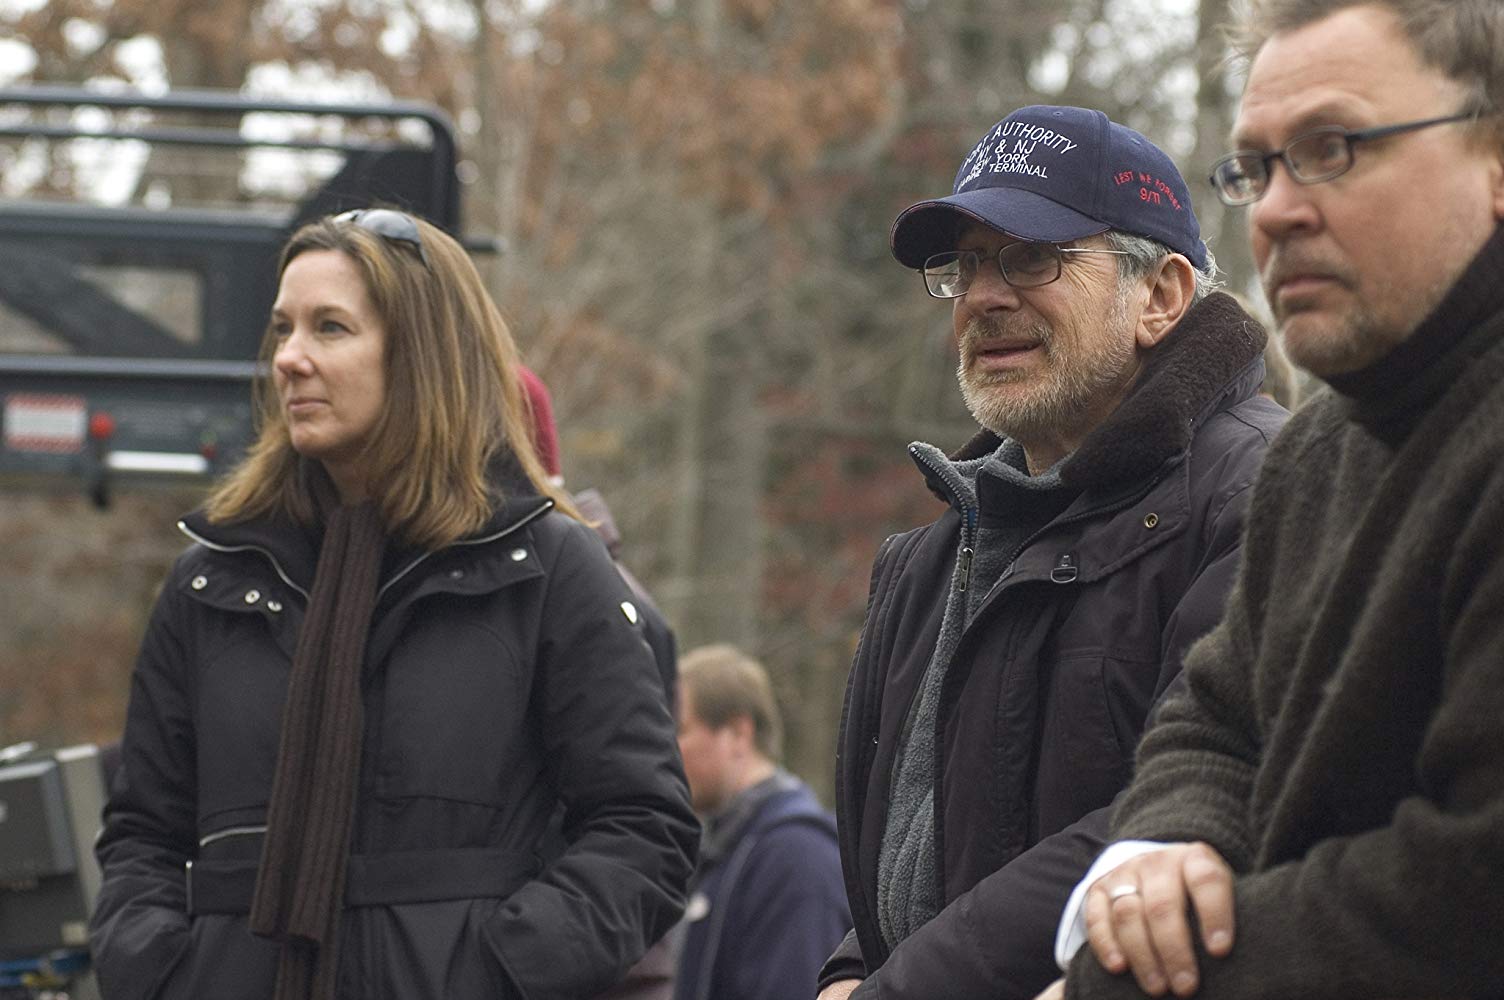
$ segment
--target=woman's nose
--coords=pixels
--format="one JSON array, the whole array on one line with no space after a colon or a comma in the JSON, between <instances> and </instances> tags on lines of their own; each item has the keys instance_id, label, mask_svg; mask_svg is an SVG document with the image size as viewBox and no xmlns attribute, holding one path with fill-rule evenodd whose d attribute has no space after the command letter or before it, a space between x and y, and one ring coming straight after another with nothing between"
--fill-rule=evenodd
<instances>
[{"instance_id":1,"label":"woman's nose","mask_svg":"<svg viewBox=\"0 0 1504 1000\"><path fill-rule=\"evenodd\" d=\"M303 345L303 338L296 330L279 340L275 349L273 359L273 366L276 371L285 375L302 374L308 369L308 356Z\"/></svg>"}]
</instances>

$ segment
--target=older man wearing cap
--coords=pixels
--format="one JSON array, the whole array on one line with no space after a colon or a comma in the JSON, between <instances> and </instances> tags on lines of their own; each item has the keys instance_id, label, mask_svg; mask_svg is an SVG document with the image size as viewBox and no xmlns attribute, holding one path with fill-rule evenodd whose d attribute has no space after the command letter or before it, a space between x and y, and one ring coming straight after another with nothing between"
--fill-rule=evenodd
<instances>
[{"instance_id":1,"label":"older man wearing cap","mask_svg":"<svg viewBox=\"0 0 1504 1000\"><path fill-rule=\"evenodd\" d=\"M983 431L952 456L921 442L909 448L920 474L949 508L937 521L887 540L876 557L868 616L850 677L838 753L837 805L844 872L855 928L821 971L822 998L1028 998L1053 979L1052 942L1060 908L1105 839L1108 807L1131 776L1133 748L1153 708L1177 677L1187 645L1217 623L1233 576L1248 488L1285 411L1259 394L1265 335L1230 297L1212 291L1215 270L1178 169L1153 143L1093 110L1029 106L990 128L959 167L952 196L918 203L900 214L891 233L896 259L919 271L929 295L952 302L961 392Z\"/></svg>"}]
</instances>

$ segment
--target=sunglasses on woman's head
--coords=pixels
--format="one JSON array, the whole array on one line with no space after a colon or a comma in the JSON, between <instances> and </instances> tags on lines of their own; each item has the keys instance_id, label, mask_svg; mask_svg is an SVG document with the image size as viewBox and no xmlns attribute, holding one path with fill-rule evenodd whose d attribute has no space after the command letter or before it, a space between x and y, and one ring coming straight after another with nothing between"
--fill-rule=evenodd
<instances>
[{"instance_id":1,"label":"sunglasses on woman's head","mask_svg":"<svg viewBox=\"0 0 1504 1000\"><path fill-rule=\"evenodd\" d=\"M348 223L376 234L388 240L406 243L415 247L425 267L429 266L419 227L414 218L402 212L390 209L376 208L350 210L334 216L333 221L337 223Z\"/></svg>"}]
</instances>

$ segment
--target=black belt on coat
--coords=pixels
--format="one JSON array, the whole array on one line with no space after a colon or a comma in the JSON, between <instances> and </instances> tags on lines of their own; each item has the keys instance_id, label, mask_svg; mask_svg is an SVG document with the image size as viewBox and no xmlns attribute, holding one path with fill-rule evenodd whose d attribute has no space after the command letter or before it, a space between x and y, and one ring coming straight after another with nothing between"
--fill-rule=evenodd
<instances>
[{"instance_id":1,"label":"black belt on coat","mask_svg":"<svg viewBox=\"0 0 1504 1000\"><path fill-rule=\"evenodd\" d=\"M542 870L537 856L494 848L451 848L350 856L347 870L345 906L356 907L509 896ZM186 906L189 914L244 914L250 911L259 865L255 860L189 861L185 867Z\"/></svg>"}]
</instances>

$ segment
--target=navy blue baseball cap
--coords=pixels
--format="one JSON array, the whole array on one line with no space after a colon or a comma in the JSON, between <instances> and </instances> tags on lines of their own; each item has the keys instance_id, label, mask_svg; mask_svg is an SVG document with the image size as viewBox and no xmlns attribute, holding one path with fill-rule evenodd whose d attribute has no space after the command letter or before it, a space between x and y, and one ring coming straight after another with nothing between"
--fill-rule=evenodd
<instances>
[{"instance_id":1,"label":"navy blue baseball cap","mask_svg":"<svg viewBox=\"0 0 1504 1000\"><path fill-rule=\"evenodd\" d=\"M1151 238L1186 256L1197 269L1204 269L1208 258L1187 186L1170 157L1138 132L1109 120L1103 112L1073 107L1029 106L1014 112L987 132L961 164L950 197L922 201L906 208L896 219L890 236L894 256L907 267L921 268L929 255L956 249L956 237L967 220L974 220L1020 239L1062 243L1113 230Z\"/></svg>"}]
</instances>

